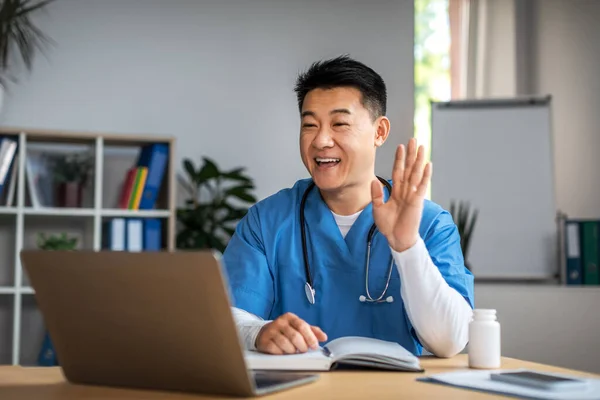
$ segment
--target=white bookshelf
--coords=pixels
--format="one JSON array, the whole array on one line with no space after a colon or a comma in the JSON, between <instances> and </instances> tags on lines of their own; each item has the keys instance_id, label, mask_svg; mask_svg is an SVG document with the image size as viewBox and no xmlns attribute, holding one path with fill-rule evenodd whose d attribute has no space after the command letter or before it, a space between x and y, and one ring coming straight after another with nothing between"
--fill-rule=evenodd
<instances>
[{"instance_id":1,"label":"white bookshelf","mask_svg":"<svg viewBox=\"0 0 600 400\"><path fill-rule=\"evenodd\" d=\"M34 291L29 285L27 277L21 266L19 255L22 249L35 248L34 239L39 232L53 233L66 232L79 237L78 249L91 249L98 251L104 248L102 230L103 222L111 218L160 218L163 222L163 250L171 251L175 249L175 142L175 138L150 135L124 135L112 133L101 133L13 128L0 128L0 137L12 137L18 140L16 182L13 206L0 205L0 364L25 365L35 365L45 331L43 320L36 305ZM88 203L79 208L67 208L51 206L32 206L27 177L26 161L29 147L44 148L44 146L58 146L68 153L70 146L78 146L90 149L94 158L91 181L86 188ZM139 151L145 144L162 143L169 145L169 159L158 197L155 210L135 210L119 209L116 200L121 191L121 186L125 178L126 168L134 166Z\"/></svg>"}]
</instances>

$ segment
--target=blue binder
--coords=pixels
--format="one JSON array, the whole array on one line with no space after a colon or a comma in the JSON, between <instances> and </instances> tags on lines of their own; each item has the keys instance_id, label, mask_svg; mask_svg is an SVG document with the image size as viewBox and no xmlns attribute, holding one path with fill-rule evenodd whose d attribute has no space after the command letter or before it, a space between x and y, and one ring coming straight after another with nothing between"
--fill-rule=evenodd
<instances>
[{"instance_id":1,"label":"blue binder","mask_svg":"<svg viewBox=\"0 0 600 400\"><path fill-rule=\"evenodd\" d=\"M165 172L169 155L169 147L165 144L156 143L144 146L141 151L137 164L137 166L144 166L148 168L148 172L142 195L140 202L139 209L144 210L153 209L160 189Z\"/></svg>"},{"instance_id":2,"label":"blue binder","mask_svg":"<svg viewBox=\"0 0 600 400\"><path fill-rule=\"evenodd\" d=\"M157 218L149 218L144 220L143 234L144 236L144 251L160 251L162 247L162 221Z\"/></svg>"},{"instance_id":3,"label":"blue binder","mask_svg":"<svg viewBox=\"0 0 600 400\"><path fill-rule=\"evenodd\" d=\"M38 360L38 364L41 366L57 366L58 362L54 348L48 332L46 332L43 340L41 349L39 353Z\"/></svg>"}]
</instances>

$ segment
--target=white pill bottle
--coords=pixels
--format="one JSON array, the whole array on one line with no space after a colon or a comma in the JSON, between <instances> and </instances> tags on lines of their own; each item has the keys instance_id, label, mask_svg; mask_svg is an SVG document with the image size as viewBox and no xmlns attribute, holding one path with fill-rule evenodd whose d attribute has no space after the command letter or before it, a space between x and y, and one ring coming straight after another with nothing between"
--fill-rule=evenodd
<instances>
[{"instance_id":1,"label":"white pill bottle","mask_svg":"<svg viewBox=\"0 0 600 400\"><path fill-rule=\"evenodd\" d=\"M470 368L485 369L493 369L500 368L501 364L501 338L500 325L496 318L496 310L492 309L475 309L473 312L473 318L469 325L468 360Z\"/></svg>"}]
</instances>

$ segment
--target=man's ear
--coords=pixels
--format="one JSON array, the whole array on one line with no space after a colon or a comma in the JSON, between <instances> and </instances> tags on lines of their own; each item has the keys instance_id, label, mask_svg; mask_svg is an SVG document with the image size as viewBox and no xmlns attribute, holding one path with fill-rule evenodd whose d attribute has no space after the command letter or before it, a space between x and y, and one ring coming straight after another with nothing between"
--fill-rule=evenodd
<instances>
[{"instance_id":1,"label":"man's ear","mask_svg":"<svg viewBox=\"0 0 600 400\"><path fill-rule=\"evenodd\" d=\"M376 130L375 135L375 146L378 147L382 146L386 141L390 131L390 122L388 118L383 115L376 120L375 125Z\"/></svg>"}]
</instances>

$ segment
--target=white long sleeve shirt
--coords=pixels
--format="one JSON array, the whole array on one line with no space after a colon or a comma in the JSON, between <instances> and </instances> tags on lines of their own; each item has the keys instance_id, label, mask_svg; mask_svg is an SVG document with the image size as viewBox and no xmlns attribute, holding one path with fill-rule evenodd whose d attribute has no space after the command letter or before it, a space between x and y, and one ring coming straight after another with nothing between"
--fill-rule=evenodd
<instances>
[{"instance_id":1,"label":"white long sleeve shirt","mask_svg":"<svg viewBox=\"0 0 600 400\"><path fill-rule=\"evenodd\" d=\"M468 327L472 314L472 309L466 300L453 288L449 286L431 259L423 240L420 237L414 246L402 252L391 251L402 282L401 289L401 295L409 318L421 342L426 350L439 357L450 357L460 352L466 346L468 339ZM243 310L233 307L232 309L236 325L246 348L254 351L257 336L261 328L269 322ZM333 215L344 237L361 212L349 216Z\"/></svg>"}]
</instances>

